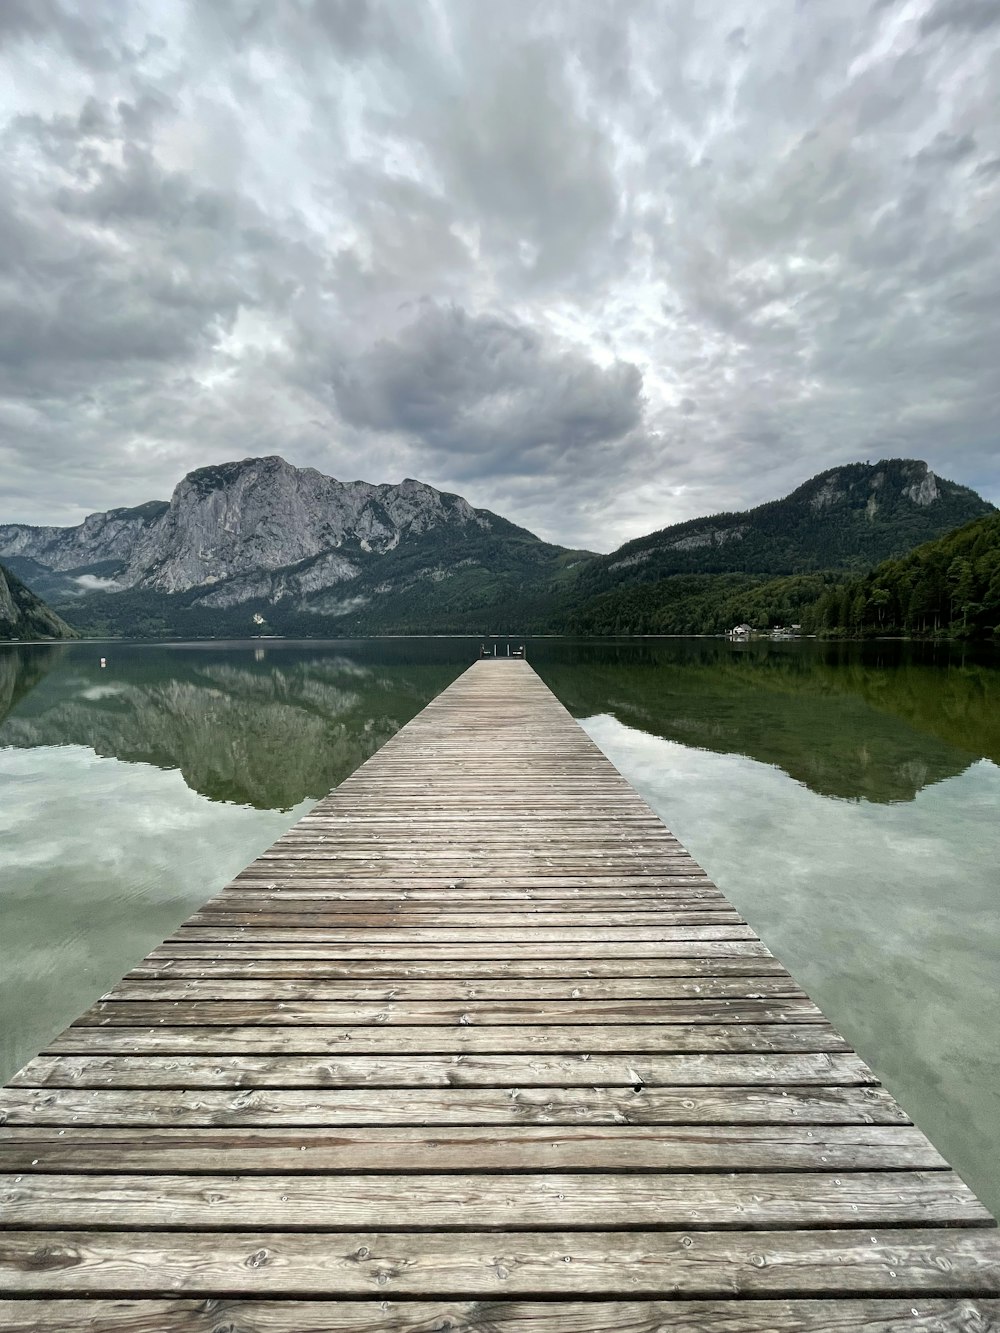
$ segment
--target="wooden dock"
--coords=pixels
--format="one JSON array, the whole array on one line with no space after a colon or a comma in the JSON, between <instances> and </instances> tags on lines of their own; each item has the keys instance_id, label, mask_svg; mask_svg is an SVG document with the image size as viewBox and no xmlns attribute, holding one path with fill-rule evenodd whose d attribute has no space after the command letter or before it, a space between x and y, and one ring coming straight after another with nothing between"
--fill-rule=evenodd
<instances>
[{"instance_id":1,"label":"wooden dock","mask_svg":"<svg viewBox=\"0 0 1000 1333\"><path fill-rule=\"evenodd\" d=\"M0 1327L9 1330L127 1330L131 1333L362 1333L366 1331L528 1333L946 1330L979 1333L1000 1327L1000 1242L991 1217L707 877L522 660L477 662L372 758L25 1067L0 1095Z\"/></svg>"}]
</instances>

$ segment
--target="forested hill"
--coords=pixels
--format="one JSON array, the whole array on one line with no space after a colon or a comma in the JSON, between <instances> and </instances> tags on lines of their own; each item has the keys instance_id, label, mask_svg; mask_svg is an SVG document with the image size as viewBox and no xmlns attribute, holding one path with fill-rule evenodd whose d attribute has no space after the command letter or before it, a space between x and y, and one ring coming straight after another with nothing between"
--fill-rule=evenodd
<instances>
[{"instance_id":1,"label":"forested hill","mask_svg":"<svg viewBox=\"0 0 1000 1333\"><path fill-rule=\"evenodd\" d=\"M837 632L855 635L886 635L972 637L1000 636L1000 513L995 513L921 546L903 558L885 561L866 575L827 590L808 619L808 627L818 632Z\"/></svg>"},{"instance_id":2,"label":"forested hill","mask_svg":"<svg viewBox=\"0 0 1000 1333\"><path fill-rule=\"evenodd\" d=\"M903 557L929 538L940 539L971 520L998 516L993 506L970 489L937 477L922 461L885 460L876 464L854 464L818 474L784 498L740 514L724 514L670 527L631 542L611 554L582 566L565 605L562 627L585 635L720 633L742 622L759 629L794 624L822 632L825 623L815 621L820 602L832 628L848 629L854 610L844 612L841 589L847 573L860 575L888 557Z\"/></svg>"},{"instance_id":3,"label":"forested hill","mask_svg":"<svg viewBox=\"0 0 1000 1333\"><path fill-rule=\"evenodd\" d=\"M995 507L968 488L938 477L919 460L884 460L876 464L856 463L821 472L785 497L741 513L727 513L675 525L631 541L609 555L589 563L578 580L579 592L592 596L621 585L648 583L676 574L746 573L775 576L827 570L864 570L889 557L902 555L919 544L993 511Z\"/></svg>"},{"instance_id":4,"label":"forested hill","mask_svg":"<svg viewBox=\"0 0 1000 1333\"><path fill-rule=\"evenodd\" d=\"M0 640L70 639L78 637L77 633L10 571L0 564Z\"/></svg>"}]
</instances>

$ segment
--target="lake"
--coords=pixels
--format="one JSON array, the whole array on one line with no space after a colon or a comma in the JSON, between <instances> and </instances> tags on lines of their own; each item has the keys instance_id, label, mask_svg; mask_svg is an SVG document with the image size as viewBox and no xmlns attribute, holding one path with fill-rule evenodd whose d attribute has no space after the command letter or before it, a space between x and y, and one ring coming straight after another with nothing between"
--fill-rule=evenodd
<instances>
[{"instance_id":1,"label":"lake","mask_svg":"<svg viewBox=\"0 0 1000 1333\"><path fill-rule=\"evenodd\" d=\"M713 640L591 642L529 641L528 659L614 763L656 810L994 1212L1000 1211L1000 666L995 658L892 644L736 643ZM0 646L0 1081L5 1079L397 730L476 657L479 639Z\"/></svg>"}]
</instances>

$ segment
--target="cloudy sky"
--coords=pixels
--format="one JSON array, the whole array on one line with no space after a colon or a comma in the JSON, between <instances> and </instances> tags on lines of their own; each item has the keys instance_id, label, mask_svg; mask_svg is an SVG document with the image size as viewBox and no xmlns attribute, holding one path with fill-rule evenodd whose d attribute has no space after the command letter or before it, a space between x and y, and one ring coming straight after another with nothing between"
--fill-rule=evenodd
<instances>
[{"instance_id":1,"label":"cloudy sky","mask_svg":"<svg viewBox=\"0 0 1000 1333\"><path fill-rule=\"evenodd\" d=\"M599 549L681 518L760 503L835 462L910 455L1000 501L1000 12L997 0L503 0L0 0L0 521L74 522L91 510L164 497L191 467L268 452L348 480L422 478L558 540Z\"/></svg>"}]
</instances>

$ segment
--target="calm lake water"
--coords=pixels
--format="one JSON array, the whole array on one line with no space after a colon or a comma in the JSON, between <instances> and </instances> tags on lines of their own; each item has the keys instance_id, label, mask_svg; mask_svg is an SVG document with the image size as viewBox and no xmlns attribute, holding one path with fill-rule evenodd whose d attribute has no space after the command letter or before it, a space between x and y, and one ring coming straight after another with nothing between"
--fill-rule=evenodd
<instances>
[{"instance_id":1,"label":"calm lake water","mask_svg":"<svg viewBox=\"0 0 1000 1333\"><path fill-rule=\"evenodd\" d=\"M995 1213L1000 1205L1000 664L891 645L733 644L708 639L583 644L547 639L528 645L533 665L616 765L648 800ZM440 691L477 655L478 639L357 642L0 647L0 1082L15 1070Z\"/></svg>"}]
</instances>

